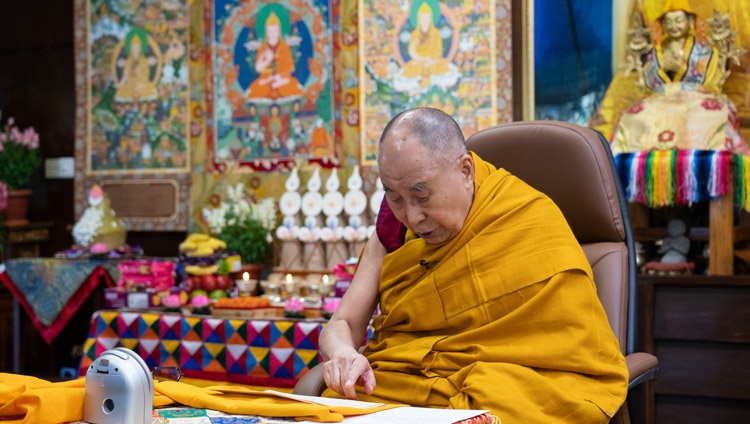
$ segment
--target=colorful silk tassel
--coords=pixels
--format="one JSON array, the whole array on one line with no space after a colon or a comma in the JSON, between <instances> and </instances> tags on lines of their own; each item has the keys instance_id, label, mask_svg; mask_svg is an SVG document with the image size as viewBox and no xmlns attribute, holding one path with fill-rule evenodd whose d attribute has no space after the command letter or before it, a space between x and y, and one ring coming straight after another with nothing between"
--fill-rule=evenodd
<instances>
[{"instance_id":1,"label":"colorful silk tassel","mask_svg":"<svg viewBox=\"0 0 750 424\"><path fill-rule=\"evenodd\" d=\"M687 150L655 150L624 153L615 156L616 167L624 188L626 197L630 203L640 203L652 207L675 206L688 206L694 203L709 200L727 194L733 187L736 204L739 208L750 211L750 157L725 151Z\"/></svg>"}]
</instances>

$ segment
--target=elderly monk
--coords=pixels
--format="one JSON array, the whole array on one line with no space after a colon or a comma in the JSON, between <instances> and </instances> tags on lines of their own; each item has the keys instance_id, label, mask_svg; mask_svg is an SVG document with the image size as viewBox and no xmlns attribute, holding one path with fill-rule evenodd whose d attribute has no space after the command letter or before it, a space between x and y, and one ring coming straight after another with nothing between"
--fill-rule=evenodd
<instances>
[{"instance_id":1,"label":"elderly monk","mask_svg":"<svg viewBox=\"0 0 750 424\"><path fill-rule=\"evenodd\" d=\"M596 293L590 265L558 207L549 198L502 169L498 169L467 150L461 130L451 117L437 109L419 108L400 113L385 127L380 141L378 163L386 200L378 218L377 233L366 245L352 284L320 338L327 389L324 395L437 408L488 409L504 423L606 423L625 401L628 379L626 364ZM373 320L373 335L362 354L357 351L377 303L381 313Z\"/></svg>"}]
</instances>

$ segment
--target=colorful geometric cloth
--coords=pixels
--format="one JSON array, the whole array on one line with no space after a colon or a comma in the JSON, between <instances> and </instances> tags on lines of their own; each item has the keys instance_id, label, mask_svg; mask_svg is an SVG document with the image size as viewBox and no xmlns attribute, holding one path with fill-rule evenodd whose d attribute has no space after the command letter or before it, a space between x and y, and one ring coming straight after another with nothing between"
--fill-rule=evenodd
<instances>
[{"instance_id":1,"label":"colorful geometric cloth","mask_svg":"<svg viewBox=\"0 0 750 424\"><path fill-rule=\"evenodd\" d=\"M139 354L149 367L162 366L179 366L185 377L252 385L281 387L292 387L303 374L321 361L318 349L318 337L325 323L312 321L219 319L206 316L195 316L167 313L154 313L109 311L96 311L92 317L88 337L84 345L84 353L79 369L79 375L85 375L87 369L101 353L121 345Z\"/></svg>"}]
</instances>

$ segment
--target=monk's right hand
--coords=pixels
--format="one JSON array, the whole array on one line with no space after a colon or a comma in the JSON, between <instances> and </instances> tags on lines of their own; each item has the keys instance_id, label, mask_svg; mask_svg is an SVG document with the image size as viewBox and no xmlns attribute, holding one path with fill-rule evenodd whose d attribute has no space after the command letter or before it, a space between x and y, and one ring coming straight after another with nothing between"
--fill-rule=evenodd
<instances>
[{"instance_id":1,"label":"monk's right hand","mask_svg":"<svg viewBox=\"0 0 750 424\"><path fill-rule=\"evenodd\" d=\"M325 381L328 387L340 394L350 399L357 399L355 385L362 386L365 393L369 395L373 393L376 384L373 371L367 359L356 351L352 349L345 352L338 353L323 365Z\"/></svg>"}]
</instances>

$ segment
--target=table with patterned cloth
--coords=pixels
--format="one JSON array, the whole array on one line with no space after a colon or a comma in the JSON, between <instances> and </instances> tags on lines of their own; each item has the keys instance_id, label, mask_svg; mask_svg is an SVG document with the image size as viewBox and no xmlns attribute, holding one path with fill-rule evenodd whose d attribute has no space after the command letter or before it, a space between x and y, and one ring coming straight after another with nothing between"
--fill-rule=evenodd
<instances>
[{"instance_id":1,"label":"table with patterned cloth","mask_svg":"<svg viewBox=\"0 0 750 424\"><path fill-rule=\"evenodd\" d=\"M274 320L251 320L215 318L201 315L187 315L166 312L104 310L93 313L78 374L83 376L91 363L105 351L120 346L128 348L139 354L149 367L162 366L178 366L185 377L252 385L288 388L293 387L301 375L321 361L318 349L318 337L325 322L319 321L284 319Z\"/></svg>"},{"instance_id":2,"label":"table with patterned cloth","mask_svg":"<svg viewBox=\"0 0 750 424\"><path fill-rule=\"evenodd\" d=\"M98 285L103 282L110 287L119 279L118 261L102 260L86 260L43 258L23 258L4 261L4 271L0 272L0 279L24 309L46 342L51 343Z\"/></svg>"}]
</instances>

